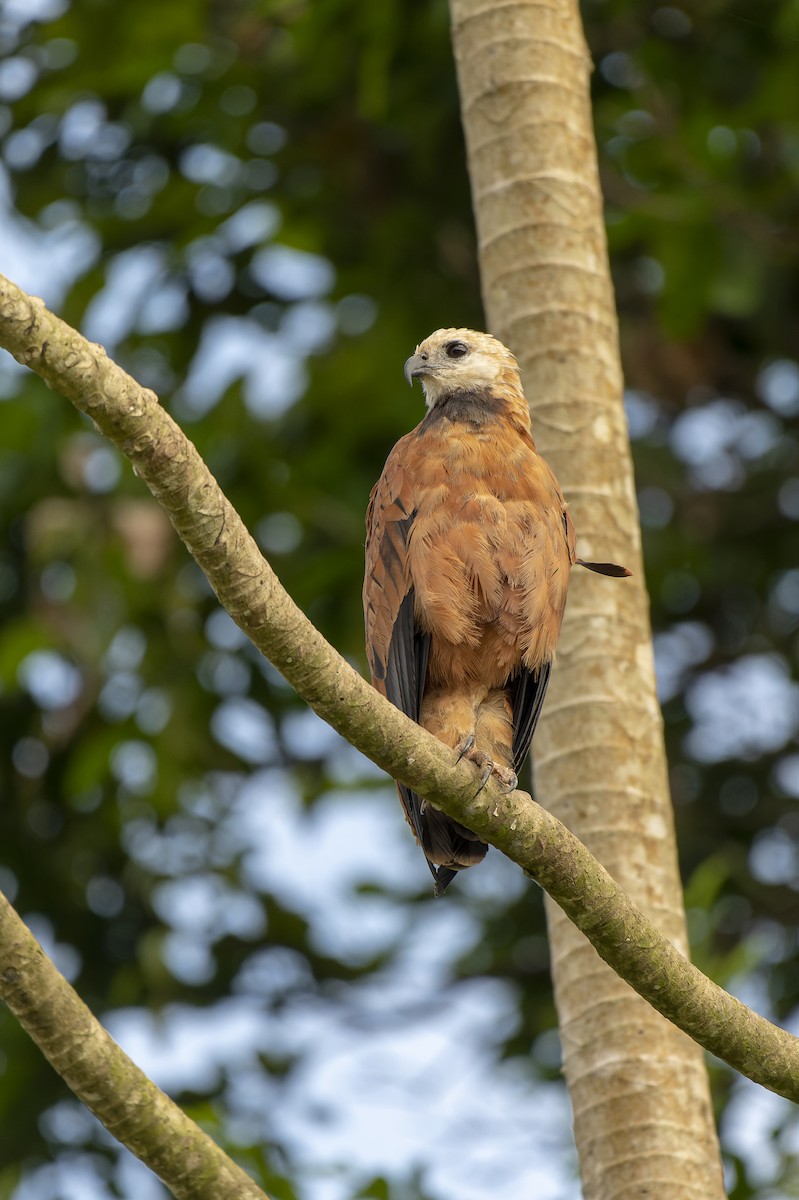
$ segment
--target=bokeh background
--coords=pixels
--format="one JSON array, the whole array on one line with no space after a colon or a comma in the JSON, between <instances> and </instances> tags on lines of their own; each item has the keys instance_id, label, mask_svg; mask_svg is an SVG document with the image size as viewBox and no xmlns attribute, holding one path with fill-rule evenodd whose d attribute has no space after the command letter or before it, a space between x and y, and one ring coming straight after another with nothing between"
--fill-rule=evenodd
<instances>
[{"instance_id":1,"label":"bokeh background","mask_svg":"<svg viewBox=\"0 0 799 1200\"><path fill-rule=\"evenodd\" d=\"M495 852L437 903L388 781L305 709L223 613L161 513L117 454L64 400L2 355L0 376L0 883L67 976L136 1060L281 1200L578 1198L539 892ZM421 417L421 393L406 390L400 368L417 341L439 325L482 325L473 226L444 0L6 0L0 11L0 269L44 300L155 391L192 437L297 601L339 650L364 670L360 589L365 501L392 443ZM618 303L658 667L694 954L702 969L766 1014L798 1030L799 645L799 3L584 1L600 158ZM0 1196L23 1200L156 1200L165 1191L80 1108L7 1013L0 1014ZM733 1200L799 1196L799 1126L791 1106L710 1063Z\"/></svg>"}]
</instances>

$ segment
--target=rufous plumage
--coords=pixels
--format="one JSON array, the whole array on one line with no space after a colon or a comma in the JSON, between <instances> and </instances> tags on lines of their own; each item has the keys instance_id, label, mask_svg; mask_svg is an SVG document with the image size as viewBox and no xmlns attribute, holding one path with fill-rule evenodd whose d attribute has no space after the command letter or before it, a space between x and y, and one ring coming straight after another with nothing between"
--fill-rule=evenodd
<instances>
[{"instance_id":1,"label":"rufous plumage","mask_svg":"<svg viewBox=\"0 0 799 1200\"><path fill-rule=\"evenodd\" d=\"M421 379L428 411L421 423L396 443L372 492L368 506L364 595L367 652L374 686L400 709L481 770L481 787L493 773L504 788L514 789L542 707L566 603L570 567L577 562L611 576L630 573L610 563L583 563L576 555L574 527L553 472L536 450L516 360L507 348L490 335L466 329L442 329L424 340L405 364L406 380ZM428 860L439 895L458 871L482 861L488 847L467 829L398 782L405 815Z\"/></svg>"}]
</instances>

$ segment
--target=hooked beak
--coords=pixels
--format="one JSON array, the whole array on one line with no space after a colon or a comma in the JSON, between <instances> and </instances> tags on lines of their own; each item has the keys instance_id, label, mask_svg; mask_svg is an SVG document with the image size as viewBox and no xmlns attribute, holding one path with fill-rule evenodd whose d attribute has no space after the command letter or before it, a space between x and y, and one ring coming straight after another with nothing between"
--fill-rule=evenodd
<instances>
[{"instance_id":1,"label":"hooked beak","mask_svg":"<svg viewBox=\"0 0 799 1200\"><path fill-rule=\"evenodd\" d=\"M415 354L407 359L404 365L404 376L409 386L413 386L413 380L423 375L432 373L433 369L425 356Z\"/></svg>"}]
</instances>

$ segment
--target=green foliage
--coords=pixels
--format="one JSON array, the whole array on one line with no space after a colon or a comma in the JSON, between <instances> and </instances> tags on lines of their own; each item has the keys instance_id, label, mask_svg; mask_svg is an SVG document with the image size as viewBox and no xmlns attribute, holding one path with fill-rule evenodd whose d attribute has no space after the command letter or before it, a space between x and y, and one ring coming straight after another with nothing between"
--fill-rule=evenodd
<instances>
[{"instance_id":1,"label":"green foliage","mask_svg":"<svg viewBox=\"0 0 799 1200\"><path fill-rule=\"evenodd\" d=\"M99 1014L149 1008L157 1024L225 1021L227 995L246 999L267 1031L252 1052L175 1080L171 1090L278 1196L313 1195L320 1168L279 1115L307 1078L313 1046L290 1033L310 1010L367 1034L370 988L386 995L381 1020L398 1031L417 1019L393 987L419 946L434 945L436 967L416 1007L453 1006L476 985L505 998L486 1044L503 1069L519 1064L528 1082L557 1075L540 897L492 858L435 908L388 786L305 717L287 687L238 637L140 485L69 405L26 374L2 368L0 506L5 537L0 554L0 881ZM267 552L290 592L331 641L363 668L359 590L365 501L391 444L420 416L420 397L404 389L401 363L419 339L440 325L482 324L468 189L444 2L362 5L349 1L119 4L92 0L16 27L4 17L5 45L31 85L9 86L4 154L12 192L7 271L96 339L177 414ZM587 0L584 13L595 62L594 101L622 333L674 790L697 952L708 970L787 1020L799 1002L796 960L796 700L799 369L796 360L799 9L794 2L670 7L619 0ZM8 1016L1 1017L0 1195L14 1195L18 1177L85 1145L102 1173L115 1153L90 1122L82 1132L58 1117L65 1091ZM420 1146L393 1179L382 1165L330 1164L344 1194L438 1196L432 1147ZM352 871L329 875L344 845L324 837L343 818L375 835ZM736 1200L773 1193L730 1130ZM791 1118L781 1109L773 1119L775 1187L786 1181ZM282 837L286 813L298 839L285 870L258 848ZM728 1074L716 1078L719 1106L731 1093Z\"/></svg>"}]
</instances>

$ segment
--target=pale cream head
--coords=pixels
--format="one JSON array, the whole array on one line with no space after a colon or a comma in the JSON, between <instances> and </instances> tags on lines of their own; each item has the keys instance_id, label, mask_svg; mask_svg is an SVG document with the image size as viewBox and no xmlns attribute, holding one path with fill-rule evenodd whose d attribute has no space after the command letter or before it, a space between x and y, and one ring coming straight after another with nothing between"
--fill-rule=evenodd
<instances>
[{"instance_id":1,"label":"pale cream head","mask_svg":"<svg viewBox=\"0 0 799 1200\"><path fill-rule=\"evenodd\" d=\"M436 331L418 345L414 354L405 362L404 373L410 385L416 377L421 380L428 408L433 408L441 396L460 391L473 393L505 387L510 383L520 389L517 361L504 345L489 334L472 330L450 328Z\"/></svg>"}]
</instances>

